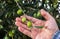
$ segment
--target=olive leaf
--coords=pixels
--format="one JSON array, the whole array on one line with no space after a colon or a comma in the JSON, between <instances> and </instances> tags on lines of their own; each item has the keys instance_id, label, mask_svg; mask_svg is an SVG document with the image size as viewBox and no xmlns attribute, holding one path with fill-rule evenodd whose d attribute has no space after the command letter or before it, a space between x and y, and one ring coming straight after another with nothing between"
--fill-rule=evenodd
<instances>
[{"instance_id":1,"label":"olive leaf","mask_svg":"<svg viewBox=\"0 0 60 39\"><path fill-rule=\"evenodd\" d=\"M33 27L39 28L43 28L45 26L35 26Z\"/></svg>"}]
</instances>

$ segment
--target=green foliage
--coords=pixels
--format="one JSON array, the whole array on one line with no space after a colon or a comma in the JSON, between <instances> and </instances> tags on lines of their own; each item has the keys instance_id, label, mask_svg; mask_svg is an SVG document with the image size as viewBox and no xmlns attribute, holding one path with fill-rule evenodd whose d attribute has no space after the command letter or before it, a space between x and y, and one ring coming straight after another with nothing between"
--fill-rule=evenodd
<instances>
[{"instance_id":1,"label":"green foliage","mask_svg":"<svg viewBox=\"0 0 60 39\"><path fill-rule=\"evenodd\" d=\"M0 29L3 29L3 27L4 26L0 25Z\"/></svg>"},{"instance_id":2,"label":"green foliage","mask_svg":"<svg viewBox=\"0 0 60 39\"><path fill-rule=\"evenodd\" d=\"M12 38L12 37L10 37L10 36L13 36L14 39L32 39L27 36L21 33L21 32L19 32L17 26L15 25L15 19L16 19L16 17L20 17L22 13L23 16L25 13L26 15L32 16L39 19L41 19L44 20L44 18L41 15L39 15L39 13L37 13L38 11L42 9L45 9L47 12L49 12L56 20L59 28L60 30L60 19L59 16L56 18L57 15L59 15L59 10L57 10L59 6L58 0L42 0L41 2L40 0L36 0L34 1L34 0L0 0L0 32L2 32L2 34L4 34L4 35L2 35L2 39L5 37L6 39L8 39L8 38ZM23 21L25 21L25 17ZM9 32L10 32L10 36L9 36ZM1 36L1 34L0 35ZM6 35L8 35L6 36ZM8 37L9 36L9 37Z\"/></svg>"},{"instance_id":3,"label":"green foliage","mask_svg":"<svg viewBox=\"0 0 60 39\"><path fill-rule=\"evenodd\" d=\"M19 2L19 0L15 0L15 2Z\"/></svg>"}]
</instances>

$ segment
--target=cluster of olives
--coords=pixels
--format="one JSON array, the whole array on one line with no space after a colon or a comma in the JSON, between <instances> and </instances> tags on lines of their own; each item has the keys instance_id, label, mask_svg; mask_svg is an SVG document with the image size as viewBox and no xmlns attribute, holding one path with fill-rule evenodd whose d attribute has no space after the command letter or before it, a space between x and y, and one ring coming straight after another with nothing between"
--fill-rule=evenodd
<instances>
[{"instance_id":1,"label":"cluster of olives","mask_svg":"<svg viewBox=\"0 0 60 39\"><path fill-rule=\"evenodd\" d=\"M23 10L19 9L17 12L18 15L21 15L23 12ZM28 21L27 24L28 27L31 27L32 26L32 22ZM26 18L24 16L22 19L23 24L25 21L26 23Z\"/></svg>"},{"instance_id":2,"label":"cluster of olives","mask_svg":"<svg viewBox=\"0 0 60 39\"><path fill-rule=\"evenodd\" d=\"M41 16L40 12L37 12L36 14L35 12L33 16L36 18L40 17Z\"/></svg>"},{"instance_id":3,"label":"cluster of olives","mask_svg":"<svg viewBox=\"0 0 60 39\"><path fill-rule=\"evenodd\" d=\"M37 18L41 16L40 12L38 10L38 12L33 14L34 17ZM29 21L28 20L27 25L29 28L32 27L32 23L33 22ZM20 9L18 11L17 9L17 14L20 15L24 12L22 11L24 10ZM23 17L22 20L23 23L26 22L27 18L26 20L26 17ZM42 28L42 26L38 27L40 26L34 26L37 28Z\"/></svg>"},{"instance_id":4,"label":"cluster of olives","mask_svg":"<svg viewBox=\"0 0 60 39\"><path fill-rule=\"evenodd\" d=\"M9 33L5 35L4 39L9 39L9 37L12 37L13 38L15 31L16 30L12 30L8 32ZM9 35L9 36L8 37L8 35Z\"/></svg>"},{"instance_id":5,"label":"cluster of olives","mask_svg":"<svg viewBox=\"0 0 60 39\"><path fill-rule=\"evenodd\" d=\"M14 35L15 31L16 30L11 30L13 31L9 31L9 36L12 37Z\"/></svg>"},{"instance_id":6,"label":"cluster of olives","mask_svg":"<svg viewBox=\"0 0 60 39\"><path fill-rule=\"evenodd\" d=\"M39 11L38 12L33 14L33 16L38 18L38 17L42 16L41 15ZM20 8L17 12L18 15L21 15L23 12L22 8L21 10Z\"/></svg>"}]
</instances>

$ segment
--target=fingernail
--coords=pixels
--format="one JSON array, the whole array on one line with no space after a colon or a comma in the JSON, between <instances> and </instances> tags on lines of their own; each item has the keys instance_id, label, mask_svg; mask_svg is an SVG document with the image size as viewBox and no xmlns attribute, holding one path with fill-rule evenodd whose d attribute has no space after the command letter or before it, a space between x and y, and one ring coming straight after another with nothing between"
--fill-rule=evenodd
<instances>
[{"instance_id":1,"label":"fingernail","mask_svg":"<svg viewBox=\"0 0 60 39\"><path fill-rule=\"evenodd\" d=\"M17 23L18 22L15 22L15 26Z\"/></svg>"},{"instance_id":2,"label":"fingernail","mask_svg":"<svg viewBox=\"0 0 60 39\"><path fill-rule=\"evenodd\" d=\"M44 11L44 9L41 9L41 11Z\"/></svg>"},{"instance_id":3,"label":"fingernail","mask_svg":"<svg viewBox=\"0 0 60 39\"><path fill-rule=\"evenodd\" d=\"M16 17L16 20L20 18L18 17Z\"/></svg>"}]
</instances>

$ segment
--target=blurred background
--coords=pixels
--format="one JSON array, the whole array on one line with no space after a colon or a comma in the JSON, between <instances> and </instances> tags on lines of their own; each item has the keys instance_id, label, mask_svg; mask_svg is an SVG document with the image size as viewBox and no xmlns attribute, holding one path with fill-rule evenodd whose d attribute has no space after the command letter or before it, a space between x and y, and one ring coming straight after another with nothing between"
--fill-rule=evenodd
<instances>
[{"instance_id":1,"label":"blurred background","mask_svg":"<svg viewBox=\"0 0 60 39\"><path fill-rule=\"evenodd\" d=\"M58 25L58 26L60 30L60 1L58 0L0 0L0 39L31 39L31 38L23 34L19 31L18 30L17 26L15 24L15 19L16 17L20 17L21 15L26 14L30 16L35 17L35 18L44 20L44 19L40 14L40 17L38 13L40 12L37 12L41 9L44 9L52 15L55 19Z\"/></svg>"}]
</instances>

